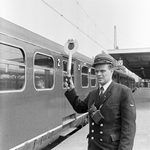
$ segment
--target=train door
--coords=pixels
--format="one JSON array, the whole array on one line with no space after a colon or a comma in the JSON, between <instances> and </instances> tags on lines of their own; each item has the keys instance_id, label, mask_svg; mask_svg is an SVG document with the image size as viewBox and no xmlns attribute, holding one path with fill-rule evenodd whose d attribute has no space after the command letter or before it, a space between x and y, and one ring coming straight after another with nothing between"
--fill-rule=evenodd
<instances>
[{"instance_id":1,"label":"train door","mask_svg":"<svg viewBox=\"0 0 150 150\"><path fill-rule=\"evenodd\" d=\"M62 111L63 115L62 113L63 117L63 124L67 121L68 123L68 120L71 120L75 118L76 116L76 114L69 102L64 95L64 98L62 100L62 107L63 113ZM68 58L67 57L63 57L62 64L62 80L63 82L62 84L63 92L62 94L63 96L66 90L64 83L67 78L68 73L67 75ZM76 62L75 60L72 61L71 70L71 74L74 84L76 81L75 74Z\"/></svg>"}]
</instances>

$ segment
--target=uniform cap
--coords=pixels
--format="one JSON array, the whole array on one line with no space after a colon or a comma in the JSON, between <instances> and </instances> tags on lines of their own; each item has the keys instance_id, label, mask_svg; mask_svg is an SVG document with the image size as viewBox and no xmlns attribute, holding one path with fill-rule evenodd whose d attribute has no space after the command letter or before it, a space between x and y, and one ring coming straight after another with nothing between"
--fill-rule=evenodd
<instances>
[{"instance_id":1,"label":"uniform cap","mask_svg":"<svg viewBox=\"0 0 150 150\"><path fill-rule=\"evenodd\" d=\"M95 65L104 64L110 64L114 65L114 58L108 54L104 53L96 55L94 60L93 67L97 66Z\"/></svg>"}]
</instances>

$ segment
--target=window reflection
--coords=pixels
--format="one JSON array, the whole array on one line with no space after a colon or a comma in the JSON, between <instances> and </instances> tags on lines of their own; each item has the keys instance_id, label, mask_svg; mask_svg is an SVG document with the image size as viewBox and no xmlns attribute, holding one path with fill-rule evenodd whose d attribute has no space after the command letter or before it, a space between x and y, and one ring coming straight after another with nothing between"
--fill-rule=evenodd
<instances>
[{"instance_id":1,"label":"window reflection","mask_svg":"<svg viewBox=\"0 0 150 150\"><path fill-rule=\"evenodd\" d=\"M0 91L11 90L17 90L22 89L25 83L25 57L24 52L20 49L9 45L3 44L1 42L0 47Z\"/></svg>"}]
</instances>

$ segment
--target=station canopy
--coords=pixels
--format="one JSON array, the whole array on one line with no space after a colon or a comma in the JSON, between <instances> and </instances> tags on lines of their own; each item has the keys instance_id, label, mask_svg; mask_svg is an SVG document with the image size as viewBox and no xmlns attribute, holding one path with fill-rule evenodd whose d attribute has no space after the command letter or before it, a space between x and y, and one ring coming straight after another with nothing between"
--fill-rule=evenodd
<instances>
[{"instance_id":1,"label":"station canopy","mask_svg":"<svg viewBox=\"0 0 150 150\"><path fill-rule=\"evenodd\" d=\"M135 74L143 79L149 79L150 81L150 48L135 48L130 49L110 49L109 48L108 53L118 61L122 61L124 66L132 72L135 73Z\"/></svg>"}]
</instances>

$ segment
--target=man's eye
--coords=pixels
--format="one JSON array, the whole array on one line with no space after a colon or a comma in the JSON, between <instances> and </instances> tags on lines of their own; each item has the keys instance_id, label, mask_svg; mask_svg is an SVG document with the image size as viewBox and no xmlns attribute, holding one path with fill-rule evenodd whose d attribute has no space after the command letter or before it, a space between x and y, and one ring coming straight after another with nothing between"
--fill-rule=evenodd
<instances>
[{"instance_id":1,"label":"man's eye","mask_svg":"<svg viewBox=\"0 0 150 150\"><path fill-rule=\"evenodd\" d=\"M100 73L105 73L107 71L103 70L97 71L99 70L95 71L97 74Z\"/></svg>"}]
</instances>

